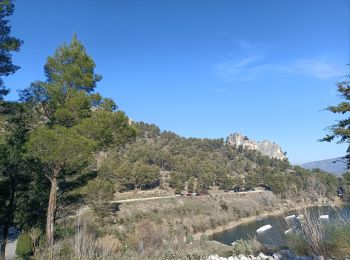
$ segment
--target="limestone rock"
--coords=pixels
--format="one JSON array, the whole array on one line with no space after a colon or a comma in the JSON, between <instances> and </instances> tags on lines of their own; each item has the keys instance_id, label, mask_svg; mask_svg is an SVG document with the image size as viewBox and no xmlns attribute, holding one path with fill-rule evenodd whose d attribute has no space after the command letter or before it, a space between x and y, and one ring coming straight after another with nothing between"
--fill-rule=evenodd
<instances>
[{"instance_id":1,"label":"limestone rock","mask_svg":"<svg viewBox=\"0 0 350 260\"><path fill-rule=\"evenodd\" d=\"M285 154L282 150L280 146L276 143L265 140L258 142L251 140L247 137L239 133L236 133L229 135L226 140L226 143L235 147L238 148L241 146L245 149L252 150L256 150L263 154L263 155L268 156L271 158L276 158L282 160L286 159L287 158Z\"/></svg>"}]
</instances>

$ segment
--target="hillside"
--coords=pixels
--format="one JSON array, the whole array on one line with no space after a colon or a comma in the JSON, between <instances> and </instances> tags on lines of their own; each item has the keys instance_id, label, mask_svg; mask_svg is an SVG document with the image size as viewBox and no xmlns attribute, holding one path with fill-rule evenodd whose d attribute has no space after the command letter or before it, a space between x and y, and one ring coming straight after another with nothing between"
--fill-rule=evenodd
<instances>
[{"instance_id":1,"label":"hillside","mask_svg":"<svg viewBox=\"0 0 350 260\"><path fill-rule=\"evenodd\" d=\"M334 159L329 159L311 162L302 164L301 167L312 170L313 169L320 169L323 171L331 173L337 176L340 176L346 172L346 162L341 158L332 158Z\"/></svg>"},{"instance_id":2,"label":"hillside","mask_svg":"<svg viewBox=\"0 0 350 260\"><path fill-rule=\"evenodd\" d=\"M122 259L139 259L140 247L143 253L142 259L206 259L207 250L212 244L207 239L212 232L222 230L245 219L272 213L285 211L292 208L318 204L336 196L337 180L334 176L318 170L313 171L290 165L287 159L281 160L267 156L256 150L233 145L223 139L184 138L172 132L162 131L156 125L139 122L132 122L137 134L135 139L123 147L112 149L106 152L101 160L96 178L90 182L84 189L86 201L94 210L80 216L82 221L86 221L91 231L98 234L103 234L103 239L115 244L115 253ZM196 239L208 242L197 251ZM189 192L197 192L202 196L183 196ZM245 192L231 192L236 188L249 191ZM262 186L268 189L259 189L252 191L257 186ZM114 204L102 202L114 199ZM139 199L153 196L153 199Z\"/></svg>"},{"instance_id":3,"label":"hillside","mask_svg":"<svg viewBox=\"0 0 350 260\"><path fill-rule=\"evenodd\" d=\"M102 189L101 193L105 199L111 199L114 193L136 190L146 190L158 188L174 193L198 192L206 194L214 188L222 190L249 190L256 186L264 186L278 194L285 196L301 192L307 188L312 192L322 186L323 193L334 193L332 184L337 180L329 180L330 176L318 171L316 175L299 167L291 166L287 159L282 160L264 155L260 152L254 149L245 148L243 145L237 146L223 139L184 138L172 132L162 131L156 125L139 122L134 122L133 126L137 132L136 138L121 148L117 147L106 152L100 160L97 178L89 183L85 190L87 195L98 188ZM308 178L317 178L308 182ZM310 187L315 184L319 187Z\"/></svg>"}]
</instances>

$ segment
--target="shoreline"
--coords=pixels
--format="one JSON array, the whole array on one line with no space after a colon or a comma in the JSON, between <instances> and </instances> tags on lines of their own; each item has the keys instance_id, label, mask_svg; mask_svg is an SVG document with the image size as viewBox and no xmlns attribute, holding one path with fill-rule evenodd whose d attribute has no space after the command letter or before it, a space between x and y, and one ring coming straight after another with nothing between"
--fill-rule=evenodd
<instances>
[{"instance_id":1,"label":"shoreline","mask_svg":"<svg viewBox=\"0 0 350 260\"><path fill-rule=\"evenodd\" d=\"M213 229L212 228L205 231L192 234L194 240L200 240L203 235L208 236L212 236L213 234L222 232L226 230L232 229L238 226L243 224L247 224L259 220L257 219L273 216L277 216L282 215L287 212L290 211L298 210L303 209L310 207L331 206L336 206L345 205L349 203L341 202L337 202L333 201L332 205L326 205L323 203L316 203L304 204L301 206L295 206L290 208L274 210L270 212L265 212L262 214L257 215L259 216L251 216L239 219L240 220L231 221L224 225L219 226Z\"/></svg>"}]
</instances>

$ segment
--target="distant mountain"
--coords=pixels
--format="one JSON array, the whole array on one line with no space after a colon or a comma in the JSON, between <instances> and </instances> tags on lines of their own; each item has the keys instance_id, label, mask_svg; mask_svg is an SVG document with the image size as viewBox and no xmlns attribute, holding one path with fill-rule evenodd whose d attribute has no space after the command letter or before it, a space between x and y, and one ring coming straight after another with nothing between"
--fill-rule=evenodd
<instances>
[{"instance_id":1,"label":"distant mountain","mask_svg":"<svg viewBox=\"0 0 350 260\"><path fill-rule=\"evenodd\" d=\"M333 174L339 176L346 172L346 162L344 162L344 159L340 158L332 158L334 159L329 159L311 162L303 164L300 166L306 169L314 169L318 168L322 170Z\"/></svg>"},{"instance_id":2,"label":"distant mountain","mask_svg":"<svg viewBox=\"0 0 350 260\"><path fill-rule=\"evenodd\" d=\"M241 146L246 149L255 150L259 151L262 154L271 158L276 158L282 160L287 159L286 155L278 144L265 140L258 142L254 141L243 135L239 133L235 133L230 135L229 135L226 140L227 143L237 148Z\"/></svg>"}]
</instances>

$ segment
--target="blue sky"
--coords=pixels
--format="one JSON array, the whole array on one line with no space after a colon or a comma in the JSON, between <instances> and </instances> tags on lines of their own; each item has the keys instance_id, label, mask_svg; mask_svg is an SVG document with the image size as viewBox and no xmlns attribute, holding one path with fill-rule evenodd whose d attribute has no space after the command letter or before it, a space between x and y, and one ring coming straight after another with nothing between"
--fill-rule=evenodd
<instances>
[{"instance_id":1,"label":"blue sky","mask_svg":"<svg viewBox=\"0 0 350 260\"><path fill-rule=\"evenodd\" d=\"M5 79L6 84L13 89L8 99L17 99L16 89L27 87L33 80L44 79L43 66L47 56L52 54L57 46L70 40L75 31L97 64L96 71L104 77L97 89L105 96L112 97L132 119L157 124L161 129L173 131L187 137L224 137L233 132L240 132L255 140L270 139L280 144L292 163L298 163L341 156L345 153L346 147L341 145L317 142L326 134L325 128L335 122L338 117L324 110L329 105L338 103L340 99L337 95L335 82L350 71L345 65L350 62L350 2L346 0L313 1L291 0L287 1L176 0L98 0L45 0L17 0L15 13L11 19L14 35L25 41L20 53L14 55L14 61L22 67L16 74Z\"/></svg>"}]
</instances>

